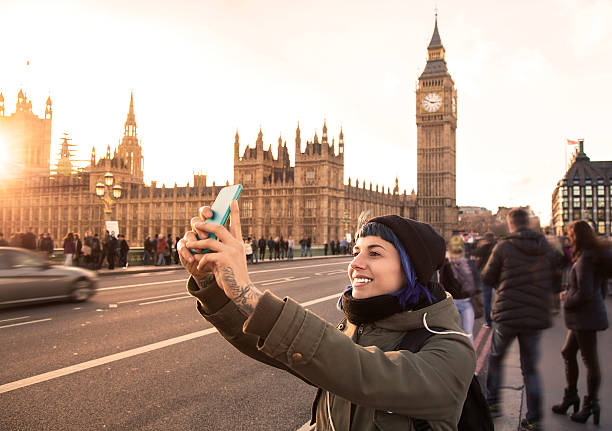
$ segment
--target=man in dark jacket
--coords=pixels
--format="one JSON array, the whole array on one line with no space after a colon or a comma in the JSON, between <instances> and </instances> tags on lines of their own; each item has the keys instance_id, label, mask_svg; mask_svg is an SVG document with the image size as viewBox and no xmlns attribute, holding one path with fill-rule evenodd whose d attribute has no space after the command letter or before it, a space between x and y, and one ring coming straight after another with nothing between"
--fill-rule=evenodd
<instances>
[{"instance_id":1,"label":"man in dark jacket","mask_svg":"<svg viewBox=\"0 0 612 431\"><path fill-rule=\"evenodd\" d=\"M121 234L119 236L119 250L120 254L119 261L119 266L123 267L127 267L128 265L127 261L128 257L129 246L127 240L125 239L125 235Z\"/></svg>"},{"instance_id":2,"label":"man in dark jacket","mask_svg":"<svg viewBox=\"0 0 612 431\"><path fill-rule=\"evenodd\" d=\"M527 406L526 418L521 422L521 430L538 430L542 419L540 382L537 366L541 331L551 326L551 307L555 274L558 263L558 257L543 235L529 229L529 215L524 209L514 208L508 214L507 219L510 235L495 246L482 274L483 282L491 287L497 285L497 297L493 306L492 315L494 329L490 353L487 380L487 400L491 407L491 414L498 417L501 413L499 405L500 367L508 347L516 337L519 343L521 369L526 390Z\"/></svg>"},{"instance_id":3,"label":"man in dark jacket","mask_svg":"<svg viewBox=\"0 0 612 431\"><path fill-rule=\"evenodd\" d=\"M259 260L264 261L265 257L266 241L263 236L259 239L258 243L259 253L260 253Z\"/></svg>"}]
</instances>

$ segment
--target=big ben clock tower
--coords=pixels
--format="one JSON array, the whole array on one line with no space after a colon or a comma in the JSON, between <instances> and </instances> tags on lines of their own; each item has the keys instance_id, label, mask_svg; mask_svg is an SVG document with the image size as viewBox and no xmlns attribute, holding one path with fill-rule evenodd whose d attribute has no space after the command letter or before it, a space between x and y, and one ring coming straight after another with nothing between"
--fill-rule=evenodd
<instances>
[{"instance_id":1,"label":"big ben clock tower","mask_svg":"<svg viewBox=\"0 0 612 431\"><path fill-rule=\"evenodd\" d=\"M457 95L453 80L447 69L446 62L444 57L445 51L439 35L436 16L434 32L428 47L428 60L425 68L419 79L416 94L417 152L417 214L419 220L430 224L439 233L448 239L457 225L458 215L456 204L456 136L457 114Z\"/></svg>"}]
</instances>

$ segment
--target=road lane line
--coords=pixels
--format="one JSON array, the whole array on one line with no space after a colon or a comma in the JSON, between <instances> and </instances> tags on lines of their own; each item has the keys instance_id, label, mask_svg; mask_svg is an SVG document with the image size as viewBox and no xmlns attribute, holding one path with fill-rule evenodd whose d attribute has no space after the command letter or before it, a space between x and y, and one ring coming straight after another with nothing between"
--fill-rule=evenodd
<instances>
[{"instance_id":1,"label":"road lane line","mask_svg":"<svg viewBox=\"0 0 612 431\"><path fill-rule=\"evenodd\" d=\"M24 316L20 317L6 319L0 320L0 322L5 322L10 321L19 320L31 317L29 314L28 316Z\"/></svg>"},{"instance_id":2,"label":"road lane line","mask_svg":"<svg viewBox=\"0 0 612 431\"><path fill-rule=\"evenodd\" d=\"M307 277L293 278L290 277L281 279L274 280L270 280L265 282L262 282L256 283L264 286L281 283L302 280L310 278L308 275Z\"/></svg>"},{"instance_id":3,"label":"road lane line","mask_svg":"<svg viewBox=\"0 0 612 431\"><path fill-rule=\"evenodd\" d=\"M176 283L181 282L185 282L189 279L184 279L180 278L182 279L178 279L163 281L153 282L125 285L109 287L99 288L97 290L98 292L121 289L134 287L138 287L154 285ZM322 266L337 265L346 265L346 262L336 262L334 263L330 263L311 265L291 267L274 269L255 271L249 271L249 274L255 274L269 272L285 271L288 270L309 268Z\"/></svg>"},{"instance_id":4,"label":"road lane line","mask_svg":"<svg viewBox=\"0 0 612 431\"><path fill-rule=\"evenodd\" d=\"M35 320L33 321L23 322L12 324L0 326L0 329L9 328L9 327L20 326L35 323L36 323L53 320L51 318L47 318L45 319Z\"/></svg>"},{"instance_id":5,"label":"road lane line","mask_svg":"<svg viewBox=\"0 0 612 431\"><path fill-rule=\"evenodd\" d=\"M208 329L192 333L132 349L70 366L5 384L0 385L0 394L8 392L64 376L130 357L155 350L211 334L216 333L217 329L213 327ZM301 303L301 305L305 307L331 299L339 297L340 293Z\"/></svg>"},{"instance_id":6,"label":"road lane line","mask_svg":"<svg viewBox=\"0 0 612 431\"><path fill-rule=\"evenodd\" d=\"M137 305L146 305L164 302L177 300L191 298L195 298L191 295L185 295L183 296L174 298L170 298L161 300L152 301L148 302L144 302Z\"/></svg>"},{"instance_id":7,"label":"road lane line","mask_svg":"<svg viewBox=\"0 0 612 431\"><path fill-rule=\"evenodd\" d=\"M137 348L99 358L52 371L6 384L0 386L0 394L46 381L98 366L162 348L217 332L215 327L204 330L162 341Z\"/></svg>"},{"instance_id":8,"label":"road lane line","mask_svg":"<svg viewBox=\"0 0 612 431\"><path fill-rule=\"evenodd\" d=\"M134 302L150 300L153 299L164 298L172 296L182 295L186 292L182 291L172 294L162 295L151 297L141 298L117 302L117 304L121 304Z\"/></svg>"},{"instance_id":9,"label":"road lane line","mask_svg":"<svg viewBox=\"0 0 612 431\"><path fill-rule=\"evenodd\" d=\"M153 285L165 284L182 282L186 282L188 280L186 279L176 279L174 280L162 281L136 284L126 285L110 287L100 288L96 289L98 292L112 290L128 288L133 287L137 287Z\"/></svg>"}]
</instances>

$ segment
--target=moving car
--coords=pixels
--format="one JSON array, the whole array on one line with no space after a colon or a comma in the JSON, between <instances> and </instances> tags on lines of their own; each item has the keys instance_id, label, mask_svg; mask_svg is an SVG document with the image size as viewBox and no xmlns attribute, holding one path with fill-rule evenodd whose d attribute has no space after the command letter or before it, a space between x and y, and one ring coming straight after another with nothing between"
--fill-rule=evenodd
<instances>
[{"instance_id":1,"label":"moving car","mask_svg":"<svg viewBox=\"0 0 612 431\"><path fill-rule=\"evenodd\" d=\"M66 300L74 302L83 302L95 294L97 282L97 276L94 272L76 267L53 265L37 254L28 250L10 247L0 247L0 307L8 307L33 303Z\"/></svg>"}]
</instances>

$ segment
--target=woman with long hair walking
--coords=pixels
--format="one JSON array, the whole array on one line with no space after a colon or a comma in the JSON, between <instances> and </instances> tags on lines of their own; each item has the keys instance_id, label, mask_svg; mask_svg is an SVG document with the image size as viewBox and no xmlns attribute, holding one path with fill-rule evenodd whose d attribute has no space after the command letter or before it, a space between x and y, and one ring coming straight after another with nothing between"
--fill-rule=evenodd
<instances>
[{"instance_id":1,"label":"woman with long hair walking","mask_svg":"<svg viewBox=\"0 0 612 431\"><path fill-rule=\"evenodd\" d=\"M565 363L566 387L562 402L553 406L552 411L558 414L565 414L570 406L573 406L572 421L585 423L592 414L596 425L600 421L600 406L598 396L601 380L601 373L597 349L597 331L608 329L608 323L604 300L606 291L607 275L604 271L609 270L610 251L598 239L594 231L586 221L580 220L573 223L569 228L568 235L572 249L573 263L570 271L568 289L561 293L561 302L565 312L565 321L568 331L561 353ZM586 368L587 378L587 394L584 398L582 409L578 410L580 403L577 386L579 372L577 358L577 351L580 350Z\"/></svg>"}]
</instances>

